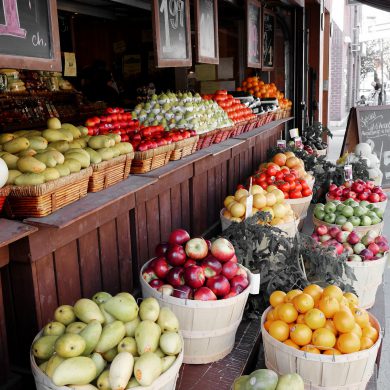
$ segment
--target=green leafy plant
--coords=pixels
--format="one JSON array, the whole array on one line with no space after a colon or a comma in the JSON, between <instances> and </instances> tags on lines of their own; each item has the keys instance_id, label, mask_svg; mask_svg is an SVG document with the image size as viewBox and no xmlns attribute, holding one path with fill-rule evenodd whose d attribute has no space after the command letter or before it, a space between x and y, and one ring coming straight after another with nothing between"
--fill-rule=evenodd
<instances>
[{"instance_id":1,"label":"green leafy plant","mask_svg":"<svg viewBox=\"0 0 390 390\"><path fill-rule=\"evenodd\" d=\"M320 150L326 149L328 145L323 139L325 135L331 137L332 139L333 135L329 129L320 122L314 122L312 125L306 126L303 132L301 139L304 144L313 148Z\"/></svg>"}]
</instances>

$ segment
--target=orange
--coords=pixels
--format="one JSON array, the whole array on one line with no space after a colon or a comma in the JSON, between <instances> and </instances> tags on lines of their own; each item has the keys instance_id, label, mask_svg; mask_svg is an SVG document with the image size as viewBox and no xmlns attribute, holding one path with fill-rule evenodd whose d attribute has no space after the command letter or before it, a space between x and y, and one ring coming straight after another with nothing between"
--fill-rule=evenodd
<instances>
[{"instance_id":1,"label":"orange","mask_svg":"<svg viewBox=\"0 0 390 390\"><path fill-rule=\"evenodd\" d=\"M346 292L345 294L344 292L344 297L347 299L349 304L354 306L358 306L359 304L359 300L357 296L354 293L350 292Z\"/></svg>"},{"instance_id":2,"label":"orange","mask_svg":"<svg viewBox=\"0 0 390 390\"><path fill-rule=\"evenodd\" d=\"M264 324L264 328L268 331L269 331L269 328L273 321L269 320L267 320Z\"/></svg>"},{"instance_id":3,"label":"orange","mask_svg":"<svg viewBox=\"0 0 390 390\"><path fill-rule=\"evenodd\" d=\"M333 285L329 285L323 290L323 294L322 297L329 296L336 298L339 302L340 302L343 297L343 293L341 289L337 286Z\"/></svg>"},{"instance_id":4,"label":"orange","mask_svg":"<svg viewBox=\"0 0 390 390\"><path fill-rule=\"evenodd\" d=\"M333 320L329 319L327 319L324 328L331 330L334 335L337 336L338 334L338 332L335 326L334 325Z\"/></svg>"},{"instance_id":5,"label":"orange","mask_svg":"<svg viewBox=\"0 0 390 390\"><path fill-rule=\"evenodd\" d=\"M268 312L266 317L267 321L273 321L278 319L276 315L276 311L277 310L273 309Z\"/></svg>"},{"instance_id":6,"label":"orange","mask_svg":"<svg viewBox=\"0 0 390 390\"><path fill-rule=\"evenodd\" d=\"M375 343L377 340L379 336L378 332L376 328L370 325L369 325L362 327L362 336L365 337L369 337Z\"/></svg>"},{"instance_id":7,"label":"orange","mask_svg":"<svg viewBox=\"0 0 390 390\"><path fill-rule=\"evenodd\" d=\"M277 307L277 314L279 319L287 323L290 323L295 322L298 316L298 313L293 304L291 303L284 303Z\"/></svg>"},{"instance_id":8,"label":"orange","mask_svg":"<svg viewBox=\"0 0 390 390\"><path fill-rule=\"evenodd\" d=\"M296 321L297 324L304 324L304 314L299 314Z\"/></svg>"},{"instance_id":9,"label":"orange","mask_svg":"<svg viewBox=\"0 0 390 390\"><path fill-rule=\"evenodd\" d=\"M269 300L270 304L275 308L278 304L283 303L286 295L286 293L282 291L278 290L272 293Z\"/></svg>"},{"instance_id":10,"label":"orange","mask_svg":"<svg viewBox=\"0 0 390 390\"><path fill-rule=\"evenodd\" d=\"M322 298L321 298L319 302L318 308L325 314L326 318L333 318L336 312L340 311L340 306L339 301L335 298L330 296L326 296Z\"/></svg>"},{"instance_id":11,"label":"orange","mask_svg":"<svg viewBox=\"0 0 390 390\"><path fill-rule=\"evenodd\" d=\"M364 336L360 338L360 350L368 349L372 347L374 344L373 340L371 338Z\"/></svg>"},{"instance_id":12,"label":"orange","mask_svg":"<svg viewBox=\"0 0 390 390\"><path fill-rule=\"evenodd\" d=\"M294 306L299 313L306 313L306 312L314 307L314 302L313 298L309 295L305 293L301 293L294 297L292 301Z\"/></svg>"},{"instance_id":13,"label":"orange","mask_svg":"<svg viewBox=\"0 0 390 390\"><path fill-rule=\"evenodd\" d=\"M294 343L291 339L287 339L287 340L283 342L284 344L296 349L300 349L298 345Z\"/></svg>"},{"instance_id":14,"label":"orange","mask_svg":"<svg viewBox=\"0 0 390 390\"><path fill-rule=\"evenodd\" d=\"M352 329L353 331L355 325L355 321L354 317L345 311L339 311L334 315L333 320L333 322L335 326L335 327L339 332L344 333L352 332Z\"/></svg>"},{"instance_id":15,"label":"orange","mask_svg":"<svg viewBox=\"0 0 390 390\"><path fill-rule=\"evenodd\" d=\"M369 316L366 310L359 308L353 308L352 311L353 317L354 315L355 320L359 325L362 328L368 325L370 325L369 318Z\"/></svg>"},{"instance_id":16,"label":"orange","mask_svg":"<svg viewBox=\"0 0 390 390\"><path fill-rule=\"evenodd\" d=\"M334 348L330 349L329 349L323 352L324 355L341 355L341 352L338 350Z\"/></svg>"},{"instance_id":17,"label":"orange","mask_svg":"<svg viewBox=\"0 0 390 390\"><path fill-rule=\"evenodd\" d=\"M299 159L296 157L289 157L291 158L287 158L286 162L286 166L290 168L294 168L294 167L298 166L299 162Z\"/></svg>"},{"instance_id":18,"label":"orange","mask_svg":"<svg viewBox=\"0 0 390 390\"><path fill-rule=\"evenodd\" d=\"M312 296L313 300L316 302L320 299L323 291L323 289L319 286L315 284L311 284L311 285L306 286L302 292Z\"/></svg>"},{"instance_id":19,"label":"orange","mask_svg":"<svg viewBox=\"0 0 390 390\"><path fill-rule=\"evenodd\" d=\"M354 333L360 338L362 337L362 330L359 325L355 322L354 328L350 331Z\"/></svg>"},{"instance_id":20,"label":"orange","mask_svg":"<svg viewBox=\"0 0 390 390\"><path fill-rule=\"evenodd\" d=\"M310 345L306 345L301 348L302 351L305 351L309 353L317 354L321 354L320 350L319 349L315 347Z\"/></svg>"},{"instance_id":21,"label":"orange","mask_svg":"<svg viewBox=\"0 0 390 390\"><path fill-rule=\"evenodd\" d=\"M289 338L289 331L290 331L289 327L285 322L278 320L277 320L271 323L269 329L269 334L276 339L283 342Z\"/></svg>"},{"instance_id":22,"label":"orange","mask_svg":"<svg viewBox=\"0 0 390 390\"><path fill-rule=\"evenodd\" d=\"M326 328L319 328L314 331L312 337L312 344L320 349L333 348L336 343L336 338L333 332L330 330Z\"/></svg>"},{"instance_id":23,"label":"orange","mask_svg":"<svg viewBox=\"0 0 390 390\"><path fill-rule=\"evenodd\" d=\"M288 151L284 153L287 158L294 157L295 157L295 154L293 152L289 151Z\"/></svg>"},{"instance_id":24,"label":"orange","mask_svg":"<svg viewBox=\"0 0 390 390\"><path fill-rule=\"evenodd\" d=\"M295 324L290 330L290 339L295 343L300 346L303 346L309 344L311 340L312 336L312 331L307 325L303 324Z\"/></svg>"},{"instance_id":25,"label":"orange","mask_svg":"<svg viewBox=\"0 0 390 390\"><path fill-rule=\"evenodd\" d=\"M298 289L295 289L288 292L285 297L285 303L292 302L293 298L298 295L302 293L302 291Z\"/></svg>"},{"instance_id":26,"label":"orange","mask_svg":"<svg viewBox=\"0 0 390 390\"><path fill-rule=\"evenodd\" d=\"M336 347L340 352L347 354L356 352L360 350L361 343L360 342L360 338L354 333L351 332L347 333L341 334L337 340Z\"/></svg>"},{"instance_id":27,"label":"orange","mask_svg":"<svg viewBox=\"0 0 390 390\"><path fill-rule=\"evenodd\" d=\"M308 311L305 315L305 316L304 320L306 325L307 325L313 330L324 327L326 323L326 318L323 312L318 309L314 308Z\"/></svg>"}]
</instances>

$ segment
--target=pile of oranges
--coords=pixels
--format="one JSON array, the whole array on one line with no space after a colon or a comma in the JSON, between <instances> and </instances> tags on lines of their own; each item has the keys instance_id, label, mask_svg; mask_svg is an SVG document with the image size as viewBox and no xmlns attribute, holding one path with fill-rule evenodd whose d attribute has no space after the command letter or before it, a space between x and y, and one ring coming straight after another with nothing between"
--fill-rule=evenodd
<instances>
[{"instance_id":1,"label":"pile of oranges","mask_svg":"<svg viewBox=\"0 0 390 390\"><path fill-rule=\"evenodd\" d=\"M269 298L272 309L268 312L264 326L271 336L290 347L315 354L336 355L353 353L372 347L379 337L378 331L371 323L367 311L358 307L359 303L358 298L352 293L348 292L343 294L342 290L334 285L330 285L323 289L315 283L306 287L303 291L296 289L286 293L282 291L274 291Z\"/></svg>"},{"instance_id":2,"label":"pile of oranges","mask_svg":"<svg viewBox=\"0 0 390 390\"><path fill-rule=\"evenodd\" d=\"M244 91L248 92L257 98L275 98L279 101L279 106L284 109L292 106L292 102L288 99L285 98L283 93L279 91L274 83L266 83L256 76L252 77L248 77L242 82L242 86L237 88L237 91Z\"/></svg>"}]
</instances>

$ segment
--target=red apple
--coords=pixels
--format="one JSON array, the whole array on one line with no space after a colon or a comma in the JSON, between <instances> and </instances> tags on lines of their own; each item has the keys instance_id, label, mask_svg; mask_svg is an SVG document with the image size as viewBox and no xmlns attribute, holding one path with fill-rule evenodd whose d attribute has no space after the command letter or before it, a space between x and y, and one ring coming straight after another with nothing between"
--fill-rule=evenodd
<instances>
[{"instance_id":1,"label":"red apple","mask_svg":"<svg viewBox=\"0 0 390 390\"><path fill-rule=\"evenodd\" d=\"M161 279L154 279L149 282L149 284L150 286L155 289L158 289L165 284L164 283Z\"/></svg>"},{"instance_id":2,"label":"red apple","mask_svg":"<svg viewBox=\"0 0 390 390\"><path fill-rule=\"evenodd\" d=\"M154 271L152 267L149 266L143 271L142 275L143 279L148 283L150 283L151 280L156 279L158 278Z\"/></svg>"},{"instance_id":3,"label":"red apple","mask_svg":"<svg viewBox=\"0 0 390 390\"><path fill-rule=\"evenodd\" d=\"M184 264L187 259L186 253L184 249L181 245L176 244L172 244L174 245L171 245L167 253L166 254L166 258L170 265L175 266L179 266Z\"/></svg>"},{"instance_id":4,"label":"red apple","mask_svg":"<svg viewBox=\"0 0 390 390\"><path fill-rule=\"evenodd\" d=\"M183 266L185 268L192 266L196 266L197 264L197 262L195 260L191 259L187 259Z\"/></svg>"},{"instance_id":5,"label":"red apple","mask_svg":"<svg viewBox=\"0 0 390 390\"><path fill-rule=\"evenodd\" d=\"M236 276L242 276L247 279L248 277L247 273L244 268L239 267L238 271L237 272Z\"/></svg>"},{"instance_id":6,"label":"red apple","mask_svg":"<svg viewBox=\"0 0 390 390\"><path fill-rule=\"evenodd\" d=\"M353 255L354 253L352 246L349 243L345 242L341 245L343 245L344 249L348 254L349 255Z\"/></svg>"},{"instance_id":7,"label":"red apple","mask_svg":"<svg viewBox=\"0 0 390 390\"><path fill-rule=\"evenodd\" d=\"M206 286L211 289L214 293L216 295L219 297L222 297L229 293L230 289L230 285L228 280L225 276L221 275L217 275L207 280Z\"/></svg>"},{"instance_id":8,"label":"red apple","mask_svg":"<svg viewBox=\"0 0 390 390\"><path fill-rule=\"evenodd\" d=\"M226 262L230 260L234 255L235 253L233 245L227 240L224 238L219 238L212 243L211 251L212 255L222 262Z\"/></svg>"},{"instance_id":9,"label":"red apple","mask_svg":"<svg viewBox=\"0 0 390 390\"><path fill-rule=\"evenodd\" d=\"M160 256L153 260L153 269L155 273L159 278L164 279L167 275L170 269L170 267L166 260L166 258L162 256Z\"/></svg>"},{"instance_id":10,"label":"red apple","mask_svg":"<svg viewBox=\"0 0 390 390\"><path fill-rule=\"evenodd\" d=\"M208 278L213 277L220 274L222 271L222 265L219 260L217 260L214 256L210 255L209 255L203 261L201 265L202 268L206 277Z\"/></svg>"},{"instance_id":11,"label":"red apple","mask_svg":"<svg viewBox=\"0 0 390 390\"><path fill-rule=\"evenodd\" d=\"M328 233L328 229L327 226L323 225L318 225L316 229L316 233L320 236L326 235Z\"/></svg>"},{"instance_id":12,"label":"red apple","mask_svg":"<svg viewBox=\"0 0 390 390\"><path fill-rule=\"evenodd\" d=\"M362 250L359 254L363 259L364 260L372 260L374 256L374 254L370 251L372 250L366 249Z\"/></svg>"},{"instance_id":13,"label":"red apple","mask_svg":"<svg viewBox=\"0 0 390 390\"><path fill-rule=\"evenodd\" d=\"M240 268L237 263L231 262L233 261L229 261L225 263L224 264L222 270L222 274L229 280L236 276L238 269Z\"/></svg>"},{"instance_id":14,"label":"red apple","mask_svg":"<svg viewBox=\"0 0 390 390\"><path fill-rule=\"evenodd\" d=\"M338 188L337 185L332 183L333 184L330 184L329 188L329 192L333 192L334 191Z\"/></svg>"},{"instance_id":15,"label":"red apple","mask_svg":"<svg viewBox=\"0 0 390 390\"><path fill-rule=\"evenodd\" d=\"M228 261L231 261L235 263L238 263L238 260L236 255L234 253L233 257Z\"/></svg>"},{"instance_id":16,"label":"red apple","mask_svg":"<svg viewBox=\"0 0 390 390\"><path fill-rule=\"evenodd\" d=\"M382 241L379 241L376 243L379 248L379 252L381 253L385 253L385 252L389 251L389 246L386 242Z\"/></svg>"},{"instance_id":17,"label":"red apple","mask_svg":"<svg viewBox=\"0 0 390 390\"><path fill-rule=\"evenodd\" d=\"M320 242L323 243L330 240L331 238L332 237L328 234L323 234L325 235L321 235L319 238Z\"/></svg>"},{"instance_id":18,"label":"red apple","mask_svg":"<svg viewBox=\"0 0 390 390\"><path fill-rule=\"evenodd\" d=\"M177 229L173 231L172 231L170 235L168 240L170 244L174 244L181 245L185 244L189 239L190 241L190 236L188 232L186 230L182 229Z\"/></svg>"},{"instance_id":19,"label":"red apple","mask_svg":"<svg viewBox=\"0 0 390 390\"><path fill-rule=\"evenodd\" d=\"M184 274L184 268L180 267L174 267L169 271L167 276L166 278L167 282L173 286L174 288L185 285Z\"/></svg>"},{"instance_id":20,"label":"red apple","mask_svg":"<svg viewBox=\"0 0 390 390\"><path fill-rule=\"evenodd\" d=\"M173 287L169 284L163 284L162 286L158 288L158 291L162 293L163 295L170 296L173 294Z\"/></svg>"},{"instance_id":21,"label":"red apple","mask_svg":"<svg viewBox=\"0 0 390 390\"><path fill-rule=\"evenodd\" d=\"M312 233L311 238L317 242L319 242L319 235L316 233Z\"/></svg>"},{"instance_id":22,"label":"red apple","mask_svg":"<svg viewBox=\"0 0 390 390\"><path fill-rule=\"evenodd\" d=\"M349 196L349 198L354 199L358 198L357 197L357 193L353 191L350 191Z\"/></svg>"},{"instance_id":23,"label":"red apple","mask_svg":"<svg viewBox=\"0 0 390 390\"><path fill-rule=\"evenodd\" d=\"M239 288L242 291L246 289L248 287L249 283L248 279L242 275L236 275L230 282L230 284L232 288L235 287Z\"/></svg>"},{"instance_id":24,"label":"red apple","mask_svg":"<svg viewBox=\"0 0 390 390\"><path fill-rule=\"evenodd\" d=\"M177 298L184 299L193 299L193 291L190 287L186 285L181 285L183 286L177 286L173 291L172 296Z\"/></svg>"},{"instance_id":25,"label":"red apple","mask_svg":"<svg viewBox=\"0 0 390 390\"><path fill-rule=\"evenodd\" d=\"M350 234L350 232L346 231L339 231L336 236L336 240L340 243L346 243Z\"/></svg>"},{"instance_id":26,"label":"red apple","mask_svg":"<svg viewBox=\"0 0 390 390\"><path fill-rule=\"evenodd\" d=\"M168 251L169 247L169 243L167 242L163 242L159 244L158 244L155 249L155 255L158 256L164 256L167 251Z\"/></svg>"},{"instance_id":27,"label":"red apple","mask_svg":"<svg viewBox=\"0 0 390 390\"><path fill-rule=\"evenodd\" d=\"M184 274L184 279L186 284L192 288L196 289L197 288L202 287L205 281L205 275L203 270L202 267L194 265L195 266L190 266L185 269Z\"/></svg>"},{"instance_id":28,"label":"red apple","mask_svg":"<svg viewBox=\"0 0 390 390\"><path fill-rule=\"evenodd\" d=\"M207 287L201 287L195 291L194 296L194 300L208 301L213 300L217 300L217 297L212 290Z\"/></svg>"},{"instance_id":29,"label":"red apple","mask_svg":"<svg viewBox=\"0 0 390 390\"><path fill-rule=\"evenodd\" d=\"M375 193L371 193L368 198L368 201L371 203L376 203L380 201L380 197L379 194Z\"/></svg>"},{"instance_id":30,"label":"red apple","mask_svg":"<svg viewBox=\"0 0 390 390\"><path fill-rule=\"evenodd\" d=\"M351 187L354 192L359 193L363 192L365 187L364 186L364 185L357 181L355 181L352 185L352 187Z\"/></svg>"},{"instance_id":31,"label":"red apple","mask_svg":"<svg viewBox=\"0 0 390 390\"><path fill-rule=\"evenodd\" d=\"M370 245L369 243L368 249L372 252L374 256L378 254L376 253L379 253L380 249L378 245L375 243L371 243Z\"/></svg>"},{"instance_id":32,"label":"red apple","mask_svg":"<svg viewBox=\"0 0 390 390\"><path fill-rule=\"evenodd\" d=\"M387 200L387 195L383 193L381 193L380 195L379 193L380 199L380 201L383 202Z\"/></svg>"},{"instance_id":33,"label":"red apple","mask_svg":"<svg viewBox=\"0 0 390 390\"><path fill-rule=\"evenodd\" d=\"M344 249L343 245L341 243L337 242L331 245L335 248L335 251L337 255L341 255L343 253Z\"/></svg>"},{"instance_id":34,"label":"red apple","mask_svg":"<svg viewBox=\"0 0 390 390\"><path fill-rule=\"evenodd\" d=\"M328 233L332 238L336 238L337 234L341 231L338 227L334 226L329 228Z\"/></svg>"},{"instance_id":35,"label":"red apple","mask_svg":"<svg viewBox=\"0 0 390 390\"><path fill-rule=\"evenodd\" d=\"M202 238L193 238L188 241L185 246L185 251L188 257L198 260L202 259L206 257L208 253L208 246L206 241Z\"/></svg>"},{"instance_id":36,"label":"red apple","mask_svg":"<svg viewBox=\"0 0 390 390\"><path fill-rule=\"evenodd\" d=\"M349 244L354 245L358 243L359 241L360 243L360 238L358 234L356 232L352 231L349 235L347 241Z\"/></svg>"},{"instance_id":37,"label":"red apple","mask_svg":"<svg viewBox=\"0 0 390 390\"><path fill-rule=\"evenodd\" d=\"M207 244L209 252L210 250L211 252L211 246L212 244L210 240L205 240Z\"/></svg>"},{"instance_id":38,"label":"red apple","mask_svg":"<svg viewBox=\"0 0 390 390\"><path fill-rule=\"evenodd\" d=\"M238 295L242 292L242 289L239 287L233 287L231 288L229 293L222 298L225 299L226 299L234 297Z\"/></svg>"},{"instance_id":39,"label":"red apple","mask_svg":"<svg viewBox=\"0 0 390 390\"><path fill-rule=\"evenodd\" d=\"M363 192L358 195L358 199L361 201L363 200L367 200L370 194L369 192L365 191Z\"/></svg>"}]
</instances>

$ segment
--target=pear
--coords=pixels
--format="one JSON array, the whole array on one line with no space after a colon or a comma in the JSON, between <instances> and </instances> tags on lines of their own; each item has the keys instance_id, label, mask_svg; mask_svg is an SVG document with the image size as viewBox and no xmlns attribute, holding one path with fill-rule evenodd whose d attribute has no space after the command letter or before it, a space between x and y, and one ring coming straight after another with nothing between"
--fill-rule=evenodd
<instances>
[{"instance_id":1,"label":"pear","mask_svg":"<svg viewBox=\"0 0 390 390\"><path fill-rule=\"evenodd\" d=\"M105 361L110 362L112 362L115 357L118 353L117 347L114 347L108 351L104 353L102 353L102 355Z\"/></svg>"},{"instance_id":2,"label":"pear","mask_svg":"<svg viewBox=\"0 0 390 390\"><path fill-rule=\"evenodd\" d=\"M162 332L169 331L177 332L179 329L179 323L178 319L174 313L168 308L163 306L160 310L159 316L157 322L157 323L160 327L162 331Z\"/></svg>"},{"instance_id":3,"label":"pear","mask_svg":"<svg viewBox=\"0 0 390 390\"><path fill-rule=\"evenodd\" d=\"M134 360L133 355L128 352L120 352L114 359L111 364L109 371L109 382L112 390L123 390L127 385L130 379L133 372Z\"/></svg>"},{"instance_id":4,"label":"pear","mask_svg":"<svg viewBox=\"0 0 390 390\"><path fill-rule=\"evenodd\" d=\"M85 348L86 344L84 339L80 335L71 333L66 333L58 338L55 344L55 350L57 354L64 358L69 358L76 357L82 354Z\"/></svg>"},{"instance_id":5,"label":"pear","mask_svg":"<svg viewBox=\"0 0 390 390\"><path fill-rule=\"evenodd\" d=\"M117 346L124 337L126 332L123 322L119 321L115 321L111 323L104 326L101 336L97 345L96 346L95 351L100 353L104 353Z\"/></svg>"},{"instance_id":6,"label":"pear","mask_svg":"<svg viewBox=\"0 0 390 390\"><path fill-rule=\"evenodd\" d=\"M101 390L112 390L110 386L109 379L109 370L106 370L102 372L97 381L97 387Z\"/></svg>"},{"instance_id":7,"label":"pear","mask_svg":"<svg viewBox=\"0 0 390 390\"><path fill-rule=\"evenodd\" d=\"M169 369L172 366L176 359L176 356L166 356L161 359L162 365L162 373L163 373Z\"/></svg>"},{"instance_id":8,"label":"pear","mask_svg":"<svg viewBox=\"0 0 390 390\"><path fill-rule=\"evenodd\" d=\"M133 320L125 323L126 333L126 335L130 337L134 337L135 335L135 330L141 321L139 317L138 316Z\"/></svg>"},{"instance_id":9,"label":"pear","mask_svg":"<svg viewBox=\"0 0 390 390\"><path fill-rule=\"evenodd\" d=\"M38 359L47 360L53 355L55 349L54 348L56 341L57 340L59 336L42 336L33 343L32 348L33 355Z\"/></svg>"},{"instance_id":10,"label":"pear","mask_svg":"<svg viewBox=\"0 0 390 390\"><path fill-rule=\"evenodd\" d=\"M59 336L65 333L65 325L59 322L53 321L55 322L51 322L46 325L43 330L43 335L46 336L50 336L48 335L55 336Z\"/></svg>"},{"instance_id":11,"label":"pear","mask_svg":"<svg viewBox=\"0 0 390 390\"><path fill-rule=\"evenodd\" d=\"M86 346L84 350L83 355L86 356L91 354L95 348L100 338L102 331L102 326L99 321L95 320L93 320L80 332L80 336L85 340Z\"/></svg>"},{"instance_id":12,"label":"pear","mask_svg":"<svg viewBox=\"0 0 390 390\"><path fill-rule=\"evenodd\" d=\"M138 352L140 356L144 353L149 351L153 352L157 350L161 333L161 328L155 323L149 320L145 320L140 323L137 327L135 331L135 339L137 344Z\"/></svg>"},{"instance_id":13,"label":"pear","mask_svg":"<svg viewBox=\"0 0 390 390\"><path fill-rule=\"evenodd\" d=\"M130 299L125 296L115 296L107 301L104 305L105 312L106 311L117 319L124 322L128 322L133 320L137 317L139 309L134 299L135 298Z\"/></svg>"},{"instance_id":14,"label":"pear","mask_svg":"<svg viewBox=\"0 0 390 390\"><path fill-rule=\"evenodd\" d=\"M93 301L89 299L83 298L77 301L74 306L74 311L76 316L83 322L88 323L93 320L96 320L101 323L104 323L104 317L100 310L98 305Z\"/></svg>"},{"instance_id":15,"label":"pear","mask_svg":"<svg viewBox=\"0 0 390 390\"><path fill-rule=\"evenodd\" d=\"M98 353L94 353L90 356L96 367L97 372L96 373L96 377L97 377L102 373L105 368L107 364L107 363L102 356Z\"/></svg>"},{"instance_id":16,"label":"pear","mask_svg":"<svg viewBox=\"0 0 390 390\"><path fill-rule=\"evenodd\" d=\"M108 299L112 298L112 295L106 292L98 292L97 294L96 292L92 298L92 299L95 303L99 305L105 303Z\"/></svg>"},{"instance_id":17,"label":"pear","mask_svg":"<svg viewBox=\"0 0 390 390\"><path fill-rule=\"evenodd\" d=\"M143 320L149 320L154 322L157 321L158 317L159 317L160 307L158 302L155 298L151 297L144 299L141 304L139 310L139 315L142 321Z\"/></svg>"},{"instance_id":18,"label":"pear","mask_svg":"<svg viewBox=\"0 0 390 390\"><path fill-rule=\"evenodd\" d=\"M161 335L159 342L161 350L167 355L172 356L177 355L181 350L183 345L182 344L182 340L179 334L175 332L166 332Z\"/></svg>"},{"instance_id":19,"label":"pear","mask_svg":"<svg viewBox=\"0 0 390 390\"><path fill-rule=\"evenodd\" d=\"M71 385L69 384L78 385L85 385L90 383L96 376L96 368L94 363L91 358L85 357L80 357L74 357L67 359L60 364L54 372L52 379L55 385L60 386Z\"/></svg>"},{"instance_id":20,"label":"pear","mask_svg":"<svg viewBox=\"0 0 390 390\"><path fill-rule=\"evenodd\" d=\"M137 380L141 386L150 386L154 381L156 379L161 375L162 371L162 363L160 358L152 352L146 352L135 362L134 367L134 375Z\"/></svg>"},{"instance_id":21,"label":"pear","mask_svg":"<svg viewBox=\"0 0 390 390\"><path fill-rule=\"evenodd\" d=\"M65 359L60 356L56 354L54 354L49 360L47 363L46 369L45 370L45 374L50 378L52 378L55 370Z\"/></svg>"},{"instance_id":22,"label":"pear","mask_svg":"<svg viewBox=\"0 0 390 390\"><path fill-rule=\"evenodd\" d=\"M68 305L63 305L61 306L60 306L56 309L54 314L55 320L65 325L67 325L75 321L76 317L72 306Z\"/></svg>"},{"instance_id":23,"label":"pear","mask_svg":"<svg viewBox=\"0 0 390 390\"><path fill-rule=\"evenodd\" d=\"M132 354L134 356L138 356L137 347L137 345L135 339L132 337L125 337L118 345L118 353L124 352L128 352Z\"/></svg>"},{"instance_id":24,"label":"pear","mask_svg":"<svg viewBox=\"0 0 390 390\"><path fill-rule=\"evenodd\" d=\"M70 324L66 327L66 333L80 334L79 333L88 325L83 322L74 322Z\"/></svg>"}]
</instances>

